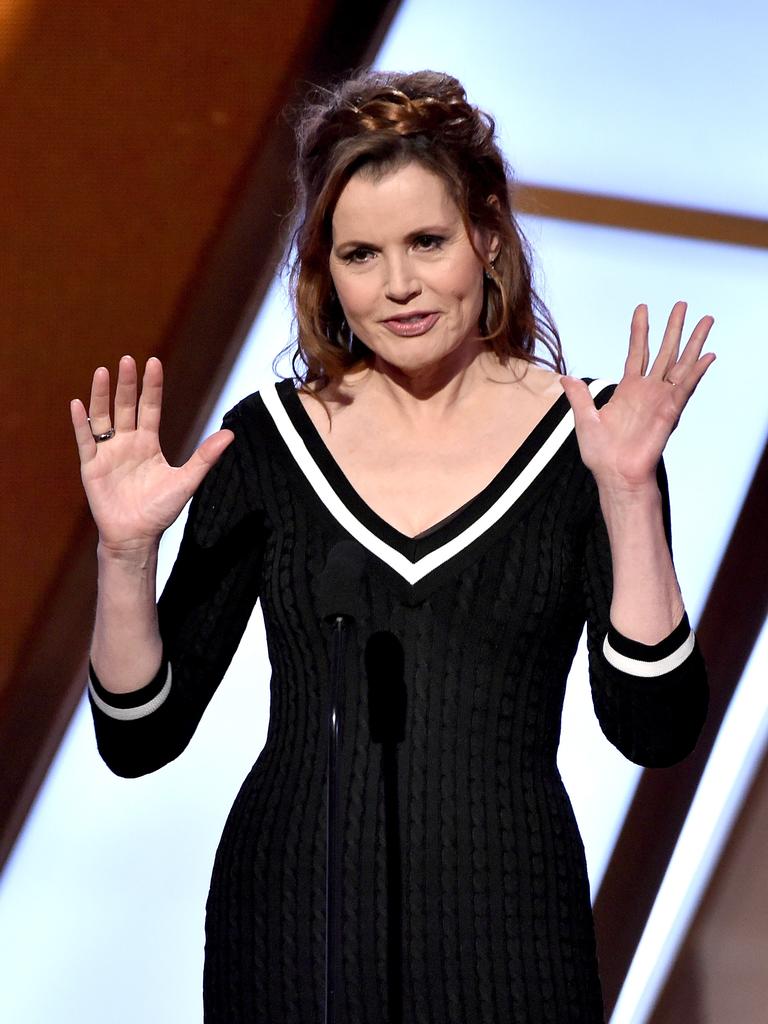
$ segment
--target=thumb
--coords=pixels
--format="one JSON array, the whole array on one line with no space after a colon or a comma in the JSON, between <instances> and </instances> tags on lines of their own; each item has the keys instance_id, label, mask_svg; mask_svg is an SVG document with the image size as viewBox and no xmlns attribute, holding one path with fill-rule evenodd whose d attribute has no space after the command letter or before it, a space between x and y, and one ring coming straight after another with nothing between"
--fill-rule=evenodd
<instances>
[{"instance_id":1,"label":"thumb","mask_svg":"<svg viewBox=\"0 0 768 1024\"><path fill-rule=\"evenodd\" d=\"M586 383L580 379L568 376L563 376L559 379L573 411L576 423L580 423L597 415L596 409L592 396Z\"/></svg>"},{"instance_id":2,"label":"thumb","mask_svg":"<svg viewBox=\"0 0 768 1024\"><path fill-rule=\"evenodd\" d=\"M226 448L231 444L235 437L234 432L229 429L221 429L212 434L201 443L191 458L194 459L197 455L205 462L207 468L211 468L219 458Z\"/></svg>"},{"instance_id":3,"label":"thumb","mask_svg":"<svg viewBox=\"0 0 768 1024\"><path fill-rule=\"evenodd\" d=\"M181 469L191 494L195 491L206 475L234 439L234 432L228 429L221 429L208 437L202 442Z\"/></svg>"}]
</instances>

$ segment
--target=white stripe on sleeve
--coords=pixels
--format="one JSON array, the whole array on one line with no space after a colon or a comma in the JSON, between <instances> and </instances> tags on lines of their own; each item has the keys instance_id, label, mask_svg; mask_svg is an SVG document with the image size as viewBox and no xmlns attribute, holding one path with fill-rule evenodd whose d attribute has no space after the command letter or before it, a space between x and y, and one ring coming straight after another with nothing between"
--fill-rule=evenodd
<instances>
[{"instance_id":1,"label":"white stripe on sleeve","mask_svg":"<svg viewBox=\"0 0 768 1024\"><path fill-rule=\"evenodd\" d=\"M107 716L120 721L134 721L150 715L164 703L170 691L172 678L171 667L169 663L165 682L161 690L150 700L143 704L133 707L117 707L106 702L96 691L89 677L89 690L96 707Z\"/></svg>"},{"instance_id":2,"label":"white stripe on sleeve","mask_svg":"<svg viewBox=\"0 0 768 1024\"><path fill-rule=\"evenodd\" d=\"M675 651L663 658L653 661L631 658L616 651L610 644L607 635L604 641L603 648L604 655L609 664L623 672L639 677L648 678L658 677L672 671L682 665L694 649L695 637L692 629L687 638Z\"/></svg>"}]
</instances>

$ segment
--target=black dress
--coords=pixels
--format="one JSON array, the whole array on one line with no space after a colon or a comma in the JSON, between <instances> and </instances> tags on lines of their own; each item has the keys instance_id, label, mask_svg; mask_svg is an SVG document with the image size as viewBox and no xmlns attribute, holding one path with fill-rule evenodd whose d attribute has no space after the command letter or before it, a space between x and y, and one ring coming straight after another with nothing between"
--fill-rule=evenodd
<instances>
[{"instance_id":1,"label":"black dress","mask_svg":"<svg viewBox=\"0 0 768 1024\"><path fill-rule=\"evenodd\" d=\"M207 908L204 1001L207 1024L318 1024L323 1020L325 916L325 709L329 674L328 635L318 613L318 579L336 542L353 537L368 553L348 662L343 759L343 964L341 1021L347 1024L595 1024L604 1020L582 841L555 763L565 682L586 617L594 710L606 735L627 757L643 765L669 765L692 750L706 713L705 670L686 618L664 642L650 648L624 638L609 626L612 563L594 481L580 459L568 401L562 395L492 482L457 514L416 540L401 535L364 504L335 464L288 380L244 400L224 420L237 437L196 493L176 565L158 605L166 660L152 684L118 698L91 679L90 691L99 750L113 771L129 777L153 771L182 752L230 661L257 598L262 602L272 669L270 721L266 743L234 802L216 856ZM591 384L599 404L611 394L608 385Z\"/></svg>"}]
</instances>

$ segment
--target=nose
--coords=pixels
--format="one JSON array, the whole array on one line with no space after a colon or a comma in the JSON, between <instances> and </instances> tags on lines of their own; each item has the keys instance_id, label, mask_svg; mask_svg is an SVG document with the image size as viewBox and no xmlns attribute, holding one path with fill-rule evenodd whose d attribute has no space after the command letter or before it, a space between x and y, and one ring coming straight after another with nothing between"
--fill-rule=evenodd
<instances>
[{"instance_id":1,"label":"nose","mask_svg":"<svg viewBox=\"0 0 768 1024\"><path fill-rule=\"evenodd\" d=\"M399 304L405 304L420 294L422 289L420 281L406 255L391 256L387 262L387 278L385 284L385 294L388 299Z\"/></svg>"}]
</instances>

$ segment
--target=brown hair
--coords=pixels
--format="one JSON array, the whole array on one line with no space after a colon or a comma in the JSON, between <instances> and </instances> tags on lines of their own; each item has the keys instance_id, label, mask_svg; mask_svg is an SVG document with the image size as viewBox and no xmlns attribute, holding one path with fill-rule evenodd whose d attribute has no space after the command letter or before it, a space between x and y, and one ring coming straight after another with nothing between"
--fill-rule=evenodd
<instances>
[{"instance_id":1,"label":"brown hair","mask_svg":"<svg viewBox=\"0 0 768 1024\"><path fill-rule=\"evenodd\" d=\"M496 233L501 244L493 266L477 253L486 270L481 332L502 363L513 357L548 365L562 373L565 369L559 336L549 313L533 288L530 249L513 215L510 203L511 174L495 141L495 123L490 116L468 103L461 83L449 75L428 71L406 74L369 71L348 79L332 90L316 90L299 119L296 173L296 219L290 277L297 322L297 346L290 346L294 375L304 384L317 381L321 387L344 374L370 364L372 355L362 341L351 333L332 284L329 267L332 216L341 192L353 174L364 167L384 172L415 160L442 179L460 212L471 241L471 225ZM537 342L547 351L543 357L536 353Z\"/></svg>"}]
</instances>

